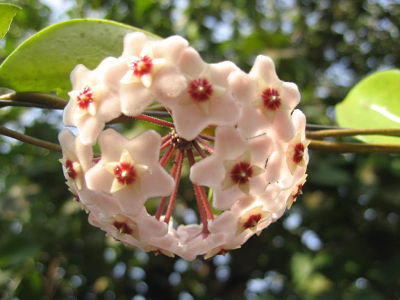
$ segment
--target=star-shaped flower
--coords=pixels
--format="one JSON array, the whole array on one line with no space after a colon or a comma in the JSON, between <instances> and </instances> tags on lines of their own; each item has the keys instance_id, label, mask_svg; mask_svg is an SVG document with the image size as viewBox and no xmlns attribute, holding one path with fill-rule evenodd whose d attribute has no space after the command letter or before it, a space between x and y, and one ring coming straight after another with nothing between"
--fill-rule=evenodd
<instances>
[{"instance_id":1,"label":"star-shaped flower","mask_svg":"<svg viewBox=\"0 0 400 300\"><path fill-rule=\"evenodd\" d=\"M300 100L300 95L296 84L281 81L276 74L273 62L269 57L260 55L256 59L252 69L249 74L240 71L236 71L231 74L229 78L229 82L233 95L243 105L241 117L238 123L238 128L246 137L258 135L271 126L276 133L276 135L284 140L288 140L292 138L294 134L294 129L290 118L290 114Z\"/></svg>"},{"instance_id":2,"label":"star-shaped flower","mask_svg":"<svg viewBox=\"0 0 400 300\"><path fill-rule=\"evenodd\" d=\"M107 217L90 212L88 219L90 224L96 227L98 227L105 231L115 239L118 241L122 242L126 245L133 246L140 248L144 247L145 245L141 240L141 236L138 229L139 222L135 219L129 216L119 213L117 213Z\"/></svg>"},{"instance_id":3,"label":"star-shaped flower","mask_svg":"<svg viewBox=\"0 0 400 300\"><path fill-rule=\"evenodd\" d=\"M94 144L100 131L104 128L105 123L119 116L121 112L118 98L114 89L108 88L108 83L105 77L107 76L112 77L112 72L110 69L116 64L117 59L109 57L100 63L96 69L90 70L83 65L79 65L71 72L71 78L73 89L69 94L70 99L64 111L64 124L68 126L76 126L79 131L81 141L85 144Z\"/></svg>"},{"instance_id":4,"label":"star-shaped flower","mask_svg":"<svg viewBox=\"0 0 400 300\"><path fill-rule=\"evenodd\" d=\"M254 232L256 232L258 228L259 225L263 222L269 217L270 217L270 212L266 211L263 207L264 206L260 205L251 208L244 212L240 217L238 221L236 234L240 234L244 231L249 229L250 230Z\"/></svg>"},{"instance_id":5,"label":"star-shaped flower","mask_svg":"<svg viewBox=\"0 0 400 300\"><path fill-rule=\"evenodd\" d=\"M244 194L249 194L250 186L250 179L261 174L265 171L264 168L252 164L251 159L251 154L248 150L236 159L232 160L225 160L223 163L226 173L224 181L222 186L222 190L225 190L233 186L237 186Z\"/></svg>"},{"instance_id":6,"label":"star-shaped flower","mask_svg":"<svg viewBox=\"0 0 400 300\"><path fill-rule=\"evenodd\" d=\"M185 79L178 69L176 64L183 50L188 46L188 42L181 37L173 36L163 40L155 40L141 32L134 32L126 36L124 40L124 51L114 68L115 73L120 79L120 93L121 109L124 114L130 116L134 116L142 113L152 102L161 97L175 97L181 93L186 87Z\"/></svg>"},{"instance_id":7,"label":"star-shaped flower","mask_svg":"<svg viewBox=\"0 0 400 300\"><path fill-rule=\"evenodd\" d=\"M308 153L307 149L309 142L305 137L305 130L304 132L305 124L305 117L303 113L299 110L295 110L292 115L293 121L297 134L288 144L286 152L286 159L287 165L292 175L294 173L297 167L305 168L308 162Z\"/></svg>"},{"instance_id":8,"label":"star-shaped flower","mask_svg":"<svg viewBox=\"0 0 400 300\"><path fill-rule=\"evenodd\" d=\"M59 139L62 149L63 157L60 161L63 167L64 176L67 180L67 184L73 192L75 194L84 187L84 172L88 170L93 164L92 159L93 158L92 147L82 144L76 136L74 136L72 132L66 129L65 129L59 133Z\"/></svg>"},{"instance_id":9,"label":"star-shaped flower","mask_svg":"<svg viewBox=\"0 0 400 300\"><path fill-rule=\"evenodd\" d=\"M270 212L266 209L264 201L258 197L250 196L245 195L237 200L230 209L225 211L210 222L209 226L210 234L224 234L220 239L220 243L208 251L206 255L207 258L225 251L238 248L244 243L253 235L269 224L272 220Z\"/></svg>"},{"instance_id":10,"label":"star-shaped flower","mask_svg":"<svg viewBox=\"0 0 400 300\"><path fill-rule=\"evenodd\" d=\"M149 169L148 165L137 164L133 159L128 151L124 149L118 162L110 162L105 164L105 167L114 177L110 192L114 193L124 188L129 187L133 188L137 193L140 188L140 179Z\"/></svg>"},{"instance_id":11,"label":"star-shaped flower","mask_svg":"<svg viewBox=\"0 0 400 300\"><path fill-rule=\"evenodd\" d=\"M180 68L186 79L186 89L177 97L168 97L160 98L159 101L171 110L176 130L180 136L188 140L192 140L204 129L210 124L217 125L234 125L239 117L239 107L232 97L228 88L227 77L233 71L239 69L232 63L227 61L215 64L207 64L203 61L198 53L192 48L188 48L183 51L179 64Z\"/></svg>"},{"instance_id":12,"label":"star-shaped flower","mask_svg":"<svg viewBox=\"0 0 400 300\"><path fill-rule=\"evenodd\" d=\"M134 221L128 217L124 215L120 214L115 214L109 222L113 225L120 235L125 234L133 236L135 239L139 240L140 238L139 233L138 226L137 222Z\"/></svg>"},{"instance_id":13,"label":"star-shaped flower","mask_svg":"<svg viewBox=\"0 0 400 300\"><path fill-rule=\"evenodd\" d=\"M100 161L91 169L86 174L86 178L88 186L91 190L101 191L108 194L112 194L123 210L132 215L136 215L145 200L151 197L166 196L172 192L174 183L172 177L163 169L159 163L159 151L161 143L161 138L155 131L148 131L131 140L125 138L112 129L107 129L100 134L99 141L102 154Z\"/></svg>"},{"instance_id":14,"label":"star-shaped flower","mask_svg":"<svg viewBox=\"0 0 400 300\"><path fill-rule=\"evenodd\" d=\"M213 154L197 163L191 168L190 177L193 182L199 185L204 185L212 188L214 192L213 206L217 209L228 209L237 199L245 194L259 193L263 191L267 183L265 176L259 175L265 172L265 166L272 147L271 140L265 135L247 140L243 139L235 128L226 126L221 126L216 129L214 152Z\"/></svg>"},{"instance_id":15,"label":"star-shaped flower","mask_svg":"<svg viewBox=\"0 0 400 300\"><path fill-rule=\"evenodd\" d=\"M293 190L288 198L286 203L287 209L290 209L299 196L303 194L302 189L307 177L307 173L306 175L305 173L298 183L295 184Z\"/></svg>"}]
</instances>

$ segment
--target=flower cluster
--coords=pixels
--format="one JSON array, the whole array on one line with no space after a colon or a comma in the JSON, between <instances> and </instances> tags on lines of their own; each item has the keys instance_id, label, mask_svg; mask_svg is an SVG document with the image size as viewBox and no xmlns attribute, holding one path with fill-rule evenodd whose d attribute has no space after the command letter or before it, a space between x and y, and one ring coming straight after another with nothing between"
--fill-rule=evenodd
<instances>
[{"instance_id":1,"label":"flower cluster","mask_svg":"<svg viewBox=\"0 0 400 300\"><path fill-rule=\"evenodd\" d=\"M175 254L192 261L199 254L207 258L238 248L254 234L258 234L283 214L301 193L308 161L307 142L305 138L305 116L296 107L301 98L296 84L281 81L277 76L272 60L265 56L258 56L250 72L246 73L230 62L207 64L185 39L175 36L160 40L152 39L139 31L125 36L123 54L118 58L105 58L94 71L79 64L71 74L73 90L63 116L65 125L75 127L78 132L76 136L66 128L58 135L63 151L62 165L67 184L77 200L89 214L89 222L105 231L119 241L146 250L171 256ZM105 126L110 123L127 120L134 123L142 120L167 127L170 131L163 136L153 130L148 130L130 139ZM193 190L193 197L187 196L183 200L178 192L181 176L188 173ZM185 217L185 211L194 206L198 207L199 224L191 224ZM154 102L164 108L156 113L166 116L162 118L151 117ZM150 203L157 206L151 214ZM98 143L100 154L95 150Z\"/></svg>"}]
</instances>

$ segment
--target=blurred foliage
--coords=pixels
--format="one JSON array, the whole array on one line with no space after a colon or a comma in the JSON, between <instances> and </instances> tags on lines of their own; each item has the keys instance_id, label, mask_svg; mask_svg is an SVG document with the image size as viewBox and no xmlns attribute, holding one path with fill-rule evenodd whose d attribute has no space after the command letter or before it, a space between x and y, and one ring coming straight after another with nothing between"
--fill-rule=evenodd
<instances>
[{"instance_id":1,"label":"blurred foliage","mask_svg":"<svg viewBox=\"0 0 400 300\"><path fill-rule=\"evenodd\" d=\"M7 299L266 299L374 299L400 299L399 229L400 225L400 157L395 155L341 155L312 152L308 182L304 188L304 195L283 218L271 226L259 237L253 238L240 249L208 261L198 260L188 263L178 258L172 259L126 248L104 236L103 232L88 225L85 214L67 192L58 159L59 155L5 138L0 139L0 299ZM273 56L279 75L283 80L296 82L303 93L302 107L311 122L325 124L334 122L334 107L352 86L369 72L400 65L400 4L398 0L286 0L282 1L242 0L223 1L193 0L158 1L136 0L46 1L22 0L12 2L24 8L17 15L5 39L0 42L0 61L31 34L54 22L79 17L96 17L119 21L165 36L176 34L184 35L210 62L229 58L248 71L255 56L260 53ZM0 115L3 124L14 129L55 142L61 121L60 113L36 110L2 109Z\"/></svg>"}]
</instances>

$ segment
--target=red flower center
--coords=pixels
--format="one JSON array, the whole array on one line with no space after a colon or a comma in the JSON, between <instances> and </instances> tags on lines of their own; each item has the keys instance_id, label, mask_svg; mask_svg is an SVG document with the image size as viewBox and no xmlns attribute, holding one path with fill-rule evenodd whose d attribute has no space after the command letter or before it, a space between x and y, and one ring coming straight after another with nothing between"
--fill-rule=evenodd
<instances>
[{"instance_id":1,"label":"red flower center","mask_svg":"<svg viewBox=\"0 0 400 300\"><path fill-rule=\"evenodd\" d=\"M114 174L119 183L126 185L132 184L136 179L137 175L135 167L131 164L126 162L120 162L114 169Z\"/></svg>"},{"instance_id":2,"label":"red flower center","mask_svg":"<svg viewBox=\"0 0 400 300\"><path fill-rule=\"evenodd\" d=\"M263 216L260 213L256 214L250 215L248 219L243 224L244 229L247 229L255 227L261 219L262 217Z\"/></svg>"},{"instance_id":3,"label":"red flower center","mask_svg":"<svg viewBox=\"0 0 400 300\"><path fill-rule=\"evenodd\" d=\"M80 92L78 96L77 97L77 102L80 109L87 109L90 104L94 102L94 97L93 92L91 88L87 86L85 86Z\"/></svg>"},{"instance_id":4,"label":"red flower center","mask_svg":"<svg viewBox=\"0 0 400 300\"><path fill-rule=\"evenodd\" d=\"M302 160L304 155L304 151L305 149L304 144L300 143L297 143L294 148L293 161L296 163L300 163Z\"/></svg>"},{"instance_id":5,"label":"red flower center","mask_svg":"<svg viewBox=\"0 0 400 300\"><path fill-rule=\"evenodd\" d=\"M266 88L262 93L262 97L263 103L264 108L268 110L275 111L281 106L281 99L279 94L277 90L275 89L270 88Z\"/></svg>"},{"instance_id":6,"label":"red flower center","mask_svg":"<svg viewBox=\"0 0 400 300\"><path fill-rule=\"evenodd\" d=\"M138 76L142 76L151 72L153 66L153 62L151 58L150 57L145 55L133 60L129 65L130 69L133 71L134 75Z\"/></svg>"},{"instance_id":7,"label":"red flower center","mask_svg":"<svg viewBox=\"0 0 400 300\"><path fill-rule=\"evenodd\" d=\"M119 221L115 221L114 220L113 225L120 233L127 234L132 234L133 230L132 229L127 223Z\"/></svg>"},{"instance_id":8,"label":"red flower center","mask_svg":"<svg viewBox=\"0 0 400 300\"><path fill-rule=\"evenodd\" d=\"M208 101L211 97L213 92L213 88L212 86L207 79L203 78L199 78L193 80L189 83L188 92L192 99L198 102L203 102Z\"/></svg>"},{"instance_id":9,"label":"red flower center","mask_svg":"<svg viewBox=\"0 0 400 300\"><path fill-rule=\"evenodd\" d=\"M67 173L69 177L70 178L74 180L77 178L78 174L73 165L73 162L71 160L67 160L66 163L65 168L66 166L67 172Z\"/></svg>"},{"instance_id":10,"label":"red flower center","mask_svg":"<svg viewBox=\"0 0 400 300\"><path fill-rule=\"evenodd\" d=\"M247 183L252 176L253 174L253 170L251 166L248 162L240 162L233 166L233 167L230 172L230 175L233 182L237 184L243 184Z\"/></svg>"}]
</instances>

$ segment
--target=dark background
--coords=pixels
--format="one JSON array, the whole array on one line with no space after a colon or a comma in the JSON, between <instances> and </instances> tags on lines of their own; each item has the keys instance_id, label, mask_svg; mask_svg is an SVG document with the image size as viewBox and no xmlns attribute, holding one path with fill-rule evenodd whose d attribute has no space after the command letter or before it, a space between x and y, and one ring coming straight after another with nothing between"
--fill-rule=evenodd
<instances>
[{"instance_id":1,"label":"dark background","mask_svg":"<svg viewBox=\"0 0 400 300\"><path fill-rule=\"evenodd\" d=\"M381 154L361 155L311 152L308 181L304 188L304 194L282 218L265 230L260 237L254 237L239 250L206 261L199 259L191 262L159 256L124 247L87 223L87 216L72 199L66 188L58 160L61 155L5 138L0 138L0 299L218 299L372 299L400 299L400 180L400 156ZM247 71L258 53L274 57L280 79L297 82L302 93L301 109L305 112L309 123L334 124L334 105L342 100L351 87L369 72L400 66L400 0L353 0L217 1L172 1L49 1L43 2L26 0L14 2L22 6L6 38L0 42L0 61L22 41L47 25L63 20L85 17L107 18L136 26L164 37L178 33L187 38L209 63L227 59L232 60ZM55 142L61 119L59 112L12 108L0 110L1 123L16 130Z\"/></svg>"}]
</instances>

